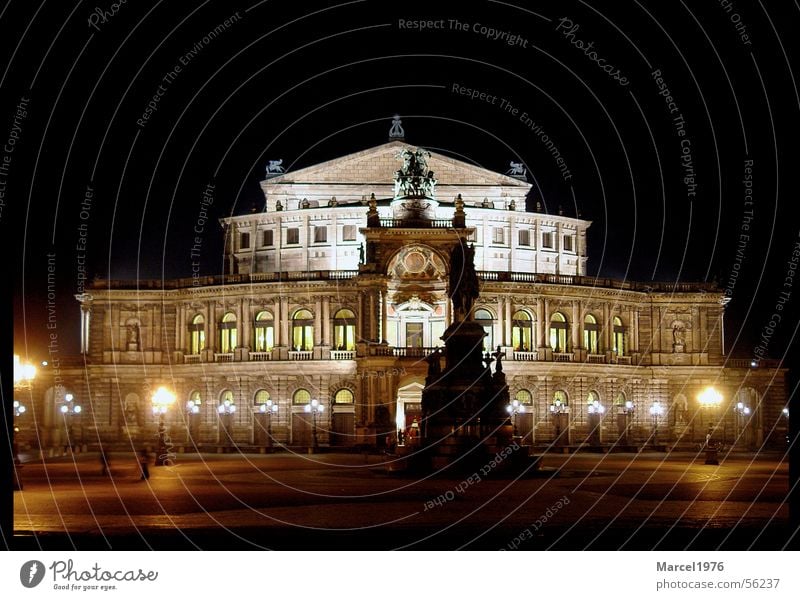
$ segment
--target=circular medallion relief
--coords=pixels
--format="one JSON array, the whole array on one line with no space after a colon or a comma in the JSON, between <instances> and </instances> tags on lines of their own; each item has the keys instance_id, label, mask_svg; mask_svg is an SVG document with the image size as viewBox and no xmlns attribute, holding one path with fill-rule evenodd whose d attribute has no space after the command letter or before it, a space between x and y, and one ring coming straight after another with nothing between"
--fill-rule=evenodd
<instances>
[{"instance_id":1,"label":"circular medallion relief","mask_svg":"<svg viewBox=\"0 0 800 600\"><path fill-rule=\"evenodd\" d=\"M422 271L427 263L427 259L424 254L417 250L412 250L406 254L403 260L403 264L408 271L414 273Z\"/></svg>"}]
</instances>

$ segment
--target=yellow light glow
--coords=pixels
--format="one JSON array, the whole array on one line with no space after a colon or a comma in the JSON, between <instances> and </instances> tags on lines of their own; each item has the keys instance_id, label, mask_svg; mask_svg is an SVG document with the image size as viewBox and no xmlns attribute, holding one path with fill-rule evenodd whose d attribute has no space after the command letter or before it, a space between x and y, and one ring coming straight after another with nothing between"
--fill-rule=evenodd
<instances>
[{"instance_id":1,"label":"yellow light glow","mask_svg":"<svg viewBox=\"0 0 800 600\"><path fill-rule=\"evenodd\" d=\"M166 408L175 403L176 401L176 395L161 385L155 392L152 397L152 403L154 406Z\"/></svg>"},{"instance_id":2,"label":"yellow light glow","mask_svg":"<svg viewBox=\"0 0 800 600\"><path fill-rule=\"evenodd\" d=\"M698 400L703 407L716 407L720 405L723 399L722 394L713 387L709 386L702 391L698 396Z\"/></svg>"},{"instance_id":3,"label":"yellow light glow","mask_svg":"<svg viewBox=\"0 0 800 600\"><path fill-rule=\"evenodd\" d=\"M21 382L30 381L34 379L36 375L36 368L34 365L27 363L22 363L19 355L14 355L14 383L18 384Z\"/></svg>"}]
</instances>

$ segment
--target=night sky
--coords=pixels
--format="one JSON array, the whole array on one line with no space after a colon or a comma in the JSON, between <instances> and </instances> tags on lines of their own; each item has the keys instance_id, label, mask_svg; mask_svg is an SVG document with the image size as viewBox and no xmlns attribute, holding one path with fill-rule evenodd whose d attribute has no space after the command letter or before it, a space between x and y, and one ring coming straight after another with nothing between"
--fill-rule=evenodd
<instances>
[{"instance_id":1,"label":"night sky","mask_svg":"<svg viewBox=\"0 0 800 600\"><path fill-rule=\"evenodd\" d=\"M48 309L56 311L63 353L78 351L78 305L73 298L86 278L171 278L191 275L192 232L207 184L215 185L215 200L203 235L202 272L221 273L222 233L217 218L263 208L259 182L269 159L282 159L290 171L386 142L392 114L401 114L408 142L503 173L512 159L524 162L534 186L528 209L540 201L547 211L591 219L589 273L607 277L665 281L715 281L732 296L726 321L728 350L749 357L783 298L782 320L767 341L767 355L782 358L798 324L789 316L800 297L800 279L787 279L798 238L795 142L800 101L792 70L800 13L793 3L727 2L400 2L126 2L112 15L112 2L12 2L1 9L3 139L14 141L0 172L4 206L0 217L7 236L14 234L14 351L44 359ZM48 263L54 267L55 299L47 306ZM569 177L560 170L551 149L562 155Z\"/></svg>"}]
</instances>

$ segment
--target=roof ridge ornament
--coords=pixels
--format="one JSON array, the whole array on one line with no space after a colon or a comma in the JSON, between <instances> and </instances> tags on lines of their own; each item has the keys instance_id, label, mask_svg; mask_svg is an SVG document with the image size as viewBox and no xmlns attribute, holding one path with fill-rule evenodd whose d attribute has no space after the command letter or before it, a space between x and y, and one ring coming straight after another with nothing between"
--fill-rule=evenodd
<instances>
[{"instance_id":1,"label":"roof ridge ornament","mask_svg":"<svg viewBox=\"0 0 800 600\"><path fill-rule=\"evenodd\" d=\"M404 148L396 154L396 158L403 159L403 165L395 174L395 179L394 195L395 199L406 198L427 198L434 199L436 181L433 171L428 169L427 159L431 157L431 153L419 146L414 152L409 148Z\"/></svg>"},{"instance_id":2,"label":"roof ridge ornament","mask_svg":"<svg viewBox=\"0 0 800 600\"><path fill-rule=\"evenodd\" d=\"M523 162L517 162L512 160L509 164L510 168L506 172L505 174L514 178L527 182L527 172L524 166Z\"/></svg>"},{"instance_id":3,"label":"roof ridge ornament","mask_svg":"<svg viewBox=\"0 0 800 600\"><path fill-rule=\"evenodd\" d=\"M393 118L391 127L389 133L389 141L404 141L405 132L402 126L402 122L399 115L395 114Z\"/></svg>"},{"instance_id":4,"label":"roof ridge ornament","mask_svg":"<svg viewBox=\"0 0 800 600\"><path fill-rule=\"evenodd\" d=\"M282 165L284 159L280 159L276 160L269 160L267 165L265 174L267 178L277 176L285 173L285 169Z\"/></svg>"}]
</instances>

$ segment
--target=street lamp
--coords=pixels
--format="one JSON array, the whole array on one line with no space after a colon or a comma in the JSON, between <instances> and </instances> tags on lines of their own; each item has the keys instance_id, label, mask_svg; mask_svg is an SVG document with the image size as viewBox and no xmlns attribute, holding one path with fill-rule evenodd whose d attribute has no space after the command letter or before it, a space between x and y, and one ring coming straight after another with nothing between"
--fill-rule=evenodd
<instances>
[{"instance_id":1,"label":"street lamp","mask_svg":"<svg viewBox=\"0 0 800 600\"><path fill-rule=\"evenodd\" d=\"M158 416L158 449L155 461L155 466L162 466L166 463L167 455L165 416L170 406L174 404L176 400L176 395L161 385L154 393L151 398L152 408L153 415Z\"/></svg>"},{"instance_id":2,"label":"street lamp","mask_svg":"<svg viewBox=\"0 0 800 600\"><path fill-rule=\"evenodd\" d=\"M266 402L260 405L259 410L261 413L266 415L267 423L267 437L268 443L271 448L272 445L271 424L272 416L277 415L279 408L277 404L270 399L269 398Z\"/></svg>"},{"instance_id":3,"label":"street lamp","mask_svg":"<svg viewBox=\"0 0 800 600\"><path fill-rule=\"evenodd\" d=\"M14 385L13 389L15 394L19 391L30 390L34 379L36 375L36 367L31 364L22 362L20 356L15 354L13 357L14 361L13 377ZM18 448L17 435L19 428L16 422L16 418L22 415L26 410L25 406L18 401L14 399L14 417L12 425L12 450L14 466L13 469L13 490L22 490L23 486L19 480L17 470L20 466L20 460L18 454Z\"/></svg>"},{"instance_id":4,"label":"street lamp","mask_svg":"<svg viewBox=\"0 0 800 600\"><path fill-rule=\"evenodd\" d=\"M324 406L317 399L312 399L310 403L305 405L304 412L312 414L312 431L313 447L315 450L318 446L317 433L317 415L324 412Z\"/></svg>"},{"instance_id":5,"label":"street lamp","mask_svg":"<svg viewBox=\"0 0 800 600\"><path fill-rule=\"evenodd\" d=\"M660 417L664 414L664 408L659 401L655 401L650 407L649 411L653 419L653 446L655 447L657 444L658 426Z\"/></svg>"},{"instance_id":6,"label":"street lamp","mask_svg":"<svg viewBox=\"0 0 800 600\"><path fill-rule=\"evenodd\" d=\"M746 426L751 412L750 407L741 402L737 402L735 407L737 435L737 439L741 439L743 432L745 435L744 443L747 444Z\"/></svg>"},{"instance_id":7,"label":"street lamp","mask_svg":"<svg viewBox=\"0 0 800 600\"><path fill-rule=\"evenodd\" d=\"M713 417L714 416L723 399L722 394L713 387L709 386L704 389L698 396L698 400L702 409L706 411L711 411ZM718 465L717 450L716 446L711 447L711 441L714 429L710 421L706 436L705 445L706 457L705 464L714 465Z\"/></svg>"},{"instance_id":8,"label":"street lamp","mask_svg":"<svg viewBox=\"0 0 800 600\"><path fill-rule=\"evenodd\" d=\"M513 437L518 438L517 415L520 413L525 413L526 410L524 405L519 402L518 400L514 399L511 403L506 406L507 412L512 416L513 430Z\"/></svg>"},{"instance_id":9,"label":"street lamp","mask_svg":"<svg viewBox=\"0 0 800 600\"><path fill-rule=\"evenodd\" d=\"M588 402L587 410L589 417L589 425L591 432L591 442L596 446L600 446L600 420L605 411L605 407L596 399L595 399Z\"/></svg>"},{"instance_id":10,"label":"street lamp","mask_svg":"<svg viewBox=\"0 0 800 600\"><path fill-rule=\"evenodd\" d=\"M73 417L78 417L82 412L82 406L76 402L73 393L66 393L64 397L64 403L58 408L64 419L64 425L67 437L67 445L71 452L74 448L75 442L74 427L71 421Z\"/></svg>"}]
</instances>

